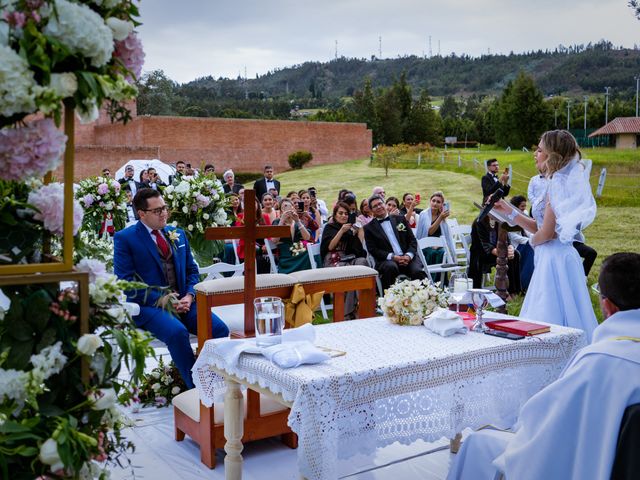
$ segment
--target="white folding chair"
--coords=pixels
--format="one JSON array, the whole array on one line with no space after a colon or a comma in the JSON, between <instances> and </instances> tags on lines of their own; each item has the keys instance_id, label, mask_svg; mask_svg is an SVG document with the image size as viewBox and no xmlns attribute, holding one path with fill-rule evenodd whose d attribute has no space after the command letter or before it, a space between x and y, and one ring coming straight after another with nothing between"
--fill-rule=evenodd
<instances>
[{"instance_id":1,"label":"white folding chair","mask_svg":"<svg viewBox=\"0 0 640 480\"><path fill-rule=\"evenodd\" d=\"M312 269L317 269L318 267L315 257L316 255L320 255L320 243L315 243L313 244L307 244L307 253L309 258L310 264ZM321 311L324 319L328 320L327 310L333 309L333 305L327 306L325 304L324 299L322 299L320 305Z\"/></svg>"},{"instance_id":2,"label":"white folding chair","mask_svg":"<svg viewBox=\"0 0 640 480\"><path fill-rule=\"evenodd\" d=\"M431 280L431 274L440 273L445 273L463 270L465 267L453 263L449 255L445 239L442 237L425 237L418 240L418 245L417 252L423 264L425 272ZM429 247L434 248L443 248L445 254L443 258L443 262L436 264L427 265L426 259L423 254L422 250Z\"/></svg>"},{"instance_id":3,"label":"white folding chair","mask_svg":"<svg viewBox=\"0 0 640 480\"><path fill-rule=\"evenodd\" d=\"M229 328L232 332L244 329L244 304L231 304L233 305L216 306L211 309ZM223 273L233 273L232 277L238 276L242 276L244 272L244 264L231 265L231 264L220 262L210 266L198 269L201 275L208 275L204 280L209 280L221 278L225 278Z\"/></svg>"},{"instance_id":4,"label":"white folding chair","mask_svg":"<svg viewBox=\"0 0 640 480\"><path fill-rule=\"evenodd\" d=\"M368 251L366 247L366 244L363 244L363 247L367 255L366 257L368 264L371 268L375 269L375 260ZM384 294L382 287L380 276L378 275L376 278L376 284L379 296L382 297Z\"/></svg>"},{"instance_id":5,"label":"white folding chair","mask_svg":"<svg viewBox=\"0 0 640 480\"><path fill-rule=\"evenodd\" d=\"M464 235L471 233L471 225L458 225L457 219L447 220L447 222L451 236L451 244L455 249L455 251L450 253L453 262L467 266L469 261L470 255L469 243L466 243Z\"/></svg>"},{"instance_id":6,"label":"white folding chair","mask_svg":"<svg viewBox=\"0 0 640 480\"><path fill-rule=\"evenodd\" d=\"M274 257L273 251L276 247L274 243L269 239L264 239L265 241L265 249L266 249L270 264L270 273L274 274L278 273L277 265L275 259L275 255Z\"/></svg>"}]
</instances>

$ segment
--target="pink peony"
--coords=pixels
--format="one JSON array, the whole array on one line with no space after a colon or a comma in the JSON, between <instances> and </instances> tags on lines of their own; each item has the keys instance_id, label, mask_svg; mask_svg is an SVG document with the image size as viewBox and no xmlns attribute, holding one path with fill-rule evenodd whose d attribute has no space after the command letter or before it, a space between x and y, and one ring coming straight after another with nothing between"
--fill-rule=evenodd
<instances>
[{"instance_id":1,"label":"pink peony","mask_svg":"<svg viewBox=\"0 0 640 480\"><path fill-rule=\"evenodd\" d=\"M30 177L41 177L49 171L56 169L59 164L65 148L67 137L56 128L52 119L43 119L32 122L24 127L0 129L0 178L7 180L15 180L20 181Z\"/></svg>"},{"instance_id":2,"label":"pink peony","mask_svg":"<svg viewBox=\"0 0 640 480\"><path fill-rule=\"evenodd\" d=\"M116 41L115 46L114 57L120 59L124 66L134 75L136 79L140 77L145 56L142 45L135 32L131 32L128 37L121 41ZM127 80L131 83L135 80L127 76Z\"/></svg>"},{"instance_id":3,"label":"pink peony","mask_svg":"<svg viewBox=\"0 0 640 480\"><path fill-rule=\"evenodd\" d=\"M111 180L110 184L114 189L116 193L119 192L121 187L119 182L115 180Z\"/></svg>"},{"instance_id":4,"label":"pink peony","mask_svg":"<svg viewBox=\"0 0 640 480\"><path fill-rule=\"evenodd\" d=\"M98 185L97 190L98 194L100 195L104 195L108 193L109 191L109 187L106 183L102 183Z\"/></svg>"},{"instance_id":5,"label":"pink peony","mask_svg":"<svg viewBox=\"0 0 640 480\"><path fill-rule=\"evenodd\" d=\"M64 185L60 183L49 183L30 193L27 202L35 207L40 211L34 214L33 218L38 221L42 221L45 229L56 235L63 235L64 199ZM84 213L83 209L79 201L73 199L73 235L75 236L81 226Z\"/></svg>"}]
</instances>

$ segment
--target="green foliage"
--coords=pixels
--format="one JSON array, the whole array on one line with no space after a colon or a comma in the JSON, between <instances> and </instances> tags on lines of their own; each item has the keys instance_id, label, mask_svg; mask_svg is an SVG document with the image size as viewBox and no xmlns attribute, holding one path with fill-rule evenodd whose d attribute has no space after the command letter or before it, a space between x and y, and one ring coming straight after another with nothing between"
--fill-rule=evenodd
<instances>
[{"instance_id":1,"label":"green foliage","mask_svg":"<svg viewBox=\"0 0 640 480\"><path fill-rule=\"evenodd\" d=\"M312 160L313 156L311 152L305 151L298 151L293 153L288 156L288 161L291 168L295 170L302 169L304 165L308 163Z\"/></svg>"},{"instance_id":2,"label":"green foliage","mask_svg":"<svg viewBox=\"0 0 640 480\"><path fill-rule=\"evenodd\" d=\"M495 129L497 143L502 146L510 146L517 149L524 147L528 148L536 144L540 136L549 126L551 115L551 111L548 105L544 101L542 93L536 86L532 77L520 71L514 82L508 84L499 100L496 108Z\"/></svg>"}]
</instances>

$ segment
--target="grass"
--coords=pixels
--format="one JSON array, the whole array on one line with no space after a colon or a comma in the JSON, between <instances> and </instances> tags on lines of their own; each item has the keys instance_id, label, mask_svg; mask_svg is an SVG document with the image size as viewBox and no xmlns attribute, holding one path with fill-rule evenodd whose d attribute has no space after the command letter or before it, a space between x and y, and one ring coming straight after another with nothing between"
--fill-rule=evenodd
<instances>
[{"instance_id":1,"label":"grass","mask_svg":"<svg viewBox=\"0 0 640 480\"><path fill-rule=\"evenodd\" d=\"M330 209L342 188L352 190L357 196L359 201L370 196L373 186L380 185L384 186L387 196L401 197L404 192L422 193L422 208L433 191L442 190L451 204L452 216L464 224L470 224L478 213L472 203L481 201L480 177L484 172L483 168L473 169L472 159L474 155L480 160L495 156L504 165L513 164L514 172L523 172L514 176L513 194L526 193L528 178L534 174L531 153L515 152L508 154L498 150L481 149L481 151L461 150L461 154L470 159L462 169L457 168L457 153L455 153L455 163L433 164L431 168L391 169L387 178L382 167L370 166L369 159L314 167L278 174L283 193L313 186L317 187L319 197L325 200ZM640 237L635 231L640 222L640 198L633 200L627 190L611 191L610 196L598 199L598 213L594 223L584 231L588 244L597 250L598 257L588 279L589 286L596 282L602 260L614 252L627 251L640 252ZM605 166L612 171L628 168L627 180L640 187L640 154L636 152L620 152L610 149L597 149L584 156L593 159L595 165Z\"/></svg>"}]
</instances>

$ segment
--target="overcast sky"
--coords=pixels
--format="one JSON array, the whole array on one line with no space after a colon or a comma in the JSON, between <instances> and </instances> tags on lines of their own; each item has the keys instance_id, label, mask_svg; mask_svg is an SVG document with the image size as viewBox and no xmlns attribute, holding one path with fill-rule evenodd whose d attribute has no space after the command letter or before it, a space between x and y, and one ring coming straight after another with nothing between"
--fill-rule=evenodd
<instances>
[{"instance_id":1,"label":"overcast sky","mask_svg":"<svg viewBox=\"0 0 640 480\"><path fill-rule=\"evenodd\" d=\"M594 42L604 38L616 45L631 47L640 42L640 21L636 20L626 0L436 0L235 0L143 0L140 5L143 24L139 29L146 54L145 71L161 69L172 79L182 83L208 75L234 78L245 73L251 78L269 71L309 61L327 61L334 58L337 44L338 55L359 58L378 56L380 36L382 58L393 58L404 55L429 55L429 35L432 53L437 55L439 41L441 55L499 53L520 52L535 49L552 49L561 44L567 45Z\"/></svg>"}]
</instances>

